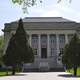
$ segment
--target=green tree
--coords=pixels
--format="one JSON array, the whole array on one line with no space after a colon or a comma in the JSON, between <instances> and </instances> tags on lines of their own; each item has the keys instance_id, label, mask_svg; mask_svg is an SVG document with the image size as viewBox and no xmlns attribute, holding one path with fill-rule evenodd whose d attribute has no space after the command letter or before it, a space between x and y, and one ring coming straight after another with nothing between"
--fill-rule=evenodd
<instances>
[{"instance_id":1,"label":"green tree","mask_svg":"<svg viewBox=\"0 0 80 80\"><path fill-rule=\"evenodd\" d=\"M32 6L34 6L36 2L37 1L39 1L41 4L42 0L16 0L12 0L13 3L18 3L20 5L24 3L25 4L29 7ZM63 0L57 0L58 3L62 1ZM71 0L67 0L70 1L71 3ZM28 4L26 4L26 3L27 3Z\"/></svg>"},{"instance_id":2,"label":"green tree","mask_svg":"<svg viewBox=\"0 0 80 80\"><path fill-rule=\"evenodd\" d=\"M2 59L4 48L4 37L3 36L4 35L0 36L0 65L2 65L3 61L2 63Z\"/></svg>"},{"instance_id":3,"label":"green tree","mask_svg":"<svg viewBox=\"0 0 80 80\"><path fill-rule=\"evenodd\" d=\"M77 35L76 33L71 40L69 44L66 45L61 54L62 54L62 62L64 65L65 63L68 68L73 68L74 72L74 76L78 75L77 74L77 69L80 65L80 40Z\"/></svg>"},{"instance_id":4,"label":"green tree","mask_svg":"<svg viewBox=\"0 0 80 80\"><path fill-rule=\"evenodd\" d=\"M24 13L28 12L27 11L27 8L30 7L34 6L37 2L40 3L38 2L42 3L43 0L13 0L11 1L15 4L16 3L20 5L23 5L23 9L22 7ZM58 4L59 3L64 0L56 0ZM71 4L71 0L66 0L69 1Z\"/></svg>"},{"instance_id":5,"label":"green tree","mask_svg":"<svg viewBox=\"0 0 80 80\"><path fill-rule=\"evenodd\" d=\"M28 36L25 31L23 25L22 19L20 19L18 25L18 27L15 34L12 36L10 40L7 48L6 53L3 57L4 63L8 66L12 66L12 75L15 75L15 70L16 66L21 64L24 63L32 63L34 60L34 56L32 48L29 46L28 41Z\"/></svg>"}]
</instances>

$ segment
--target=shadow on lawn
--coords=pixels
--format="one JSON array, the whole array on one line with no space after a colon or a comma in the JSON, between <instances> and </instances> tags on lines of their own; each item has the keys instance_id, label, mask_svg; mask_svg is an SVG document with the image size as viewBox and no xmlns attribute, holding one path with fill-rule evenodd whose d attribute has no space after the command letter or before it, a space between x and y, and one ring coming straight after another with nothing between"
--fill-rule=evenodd
<instances>
[{"instance_id":1,"label":"shadow on lawn","mask_svg":"<svg viewBox=\"0 0 80 80\"><path fill-rule=\"evenodd\" d=\"M0 77L2 77L5 76L3 77L10 76L27 76L27 74L21 73L22 74L17 73L14 75L10 74L0 75Z\"/></svg>"},{"instance_id":2,"label":"shadow on lawn","mask_svg":"<svg viewBox=\"0 0 80 80\"><path fill-rule=\"evenodd\" d=\"M75 76L72 74L60 74L57 76L61 77L70 78L80 78L80 76Z\"/></svg>"},{"instance_id":3,"label":"shadow on lawn","mask_svg":"<svg viewBox=\"0 0 80 80\"><path fill-rule=\"evenodd\" d=\"M19 74L20 73L13 75L9 75L12 76L26 76L28 75L23 73Z\"/></svg>"}]
</instances>

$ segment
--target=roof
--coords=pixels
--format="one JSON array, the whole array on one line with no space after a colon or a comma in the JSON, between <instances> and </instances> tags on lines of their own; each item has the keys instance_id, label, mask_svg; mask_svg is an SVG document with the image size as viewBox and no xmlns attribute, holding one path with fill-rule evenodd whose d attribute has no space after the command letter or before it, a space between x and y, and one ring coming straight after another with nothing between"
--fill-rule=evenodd
<instances>
[{"instance_id":1,"label":"roof","mask_svg":"<svg viewBox=\"0 0 80 80\"><path fill-rule=\"evenodd\" d=\"M67 19L60 17L27 17L23 19L23 22L73 22L75 21L71 21Z\"/></svg>"},{"instance_id":2,"label":"roof","mask_svg":"<svg viewBox=\"0 0 80 80\"><path fill-rule=\"evenodd\" d=\"M28 30L32 29L30 30L35 29L57 29L55 30L60 29L62 29L60 30L65 29L75 30L79 25L80 27L80 24L75 23L77 22L71 21L70 20L60 17L27 17L22 19L24 23L24 27ZM4 30L8 30L11 29L15 30L17 28L18 24L18 20L10 23L6 23L5 26Z\"/></svg>"}]
</instances>

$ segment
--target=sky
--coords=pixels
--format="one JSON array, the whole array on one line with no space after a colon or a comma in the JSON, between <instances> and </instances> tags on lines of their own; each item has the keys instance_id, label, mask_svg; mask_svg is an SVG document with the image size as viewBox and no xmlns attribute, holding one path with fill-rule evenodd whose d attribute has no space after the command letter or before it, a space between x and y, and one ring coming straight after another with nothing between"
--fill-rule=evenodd
<instances>
[{"instance_id":1,"label":"sky","mask_svg":"<svg viewBox=\"0 0 80 80\"><path fill-rule=\"evenodd\" d=\"M80 22L80 0L72 0L71 4L70 2L69 4L69 0L62 0L62 2L58 3L57 4L57 0L42 0L42 3L37 2L35 6L31 7L28 8L28 13L24 14L22 8L22 6L20 6L17 4L13 4L11 0L0 0L0 35L1 35L3 34L2 29L4 29L5 26L4 25L5 23L9 23L20 19L20 18L31 17L62 17L73 21Z\"/></svg>"}]
</instances>

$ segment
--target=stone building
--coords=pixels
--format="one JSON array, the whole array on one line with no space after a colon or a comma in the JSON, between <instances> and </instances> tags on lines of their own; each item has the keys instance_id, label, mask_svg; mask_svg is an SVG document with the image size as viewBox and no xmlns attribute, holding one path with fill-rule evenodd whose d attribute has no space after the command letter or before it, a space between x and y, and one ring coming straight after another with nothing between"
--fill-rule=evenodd
<instances>
[{"instance_id":1,"label":"stone building","mask_svg":"<svg viewBox=\"0 0 80 80\"><path fill-rule=\"evenodd\" d=\"M59 61L59 57L58 57L61 50L64 48L65 44L67 44L71 39L74 34L74 33L78 33L79 35L80 30L79 32L79 28L80 24L73 21L68 20L61 17L28 17L23 19L24 27L25 30L29 36L29 43L30 45L33 49L35 53L34 56L35 54L35 59L34 63L30 64L26 64L25 63L24 68L29 68L34 69L32 68L36 69L35 68L39 69L48 70L52 68L62 68L63 66L60 60ZM12 34L16 34L15 33L18 23L18 21L14 21L16 22L7 23L6 22L5 27L3 31L4 31L5 45L5 51L8 44L8 42Z\"/></svg>"}]
</instances>

